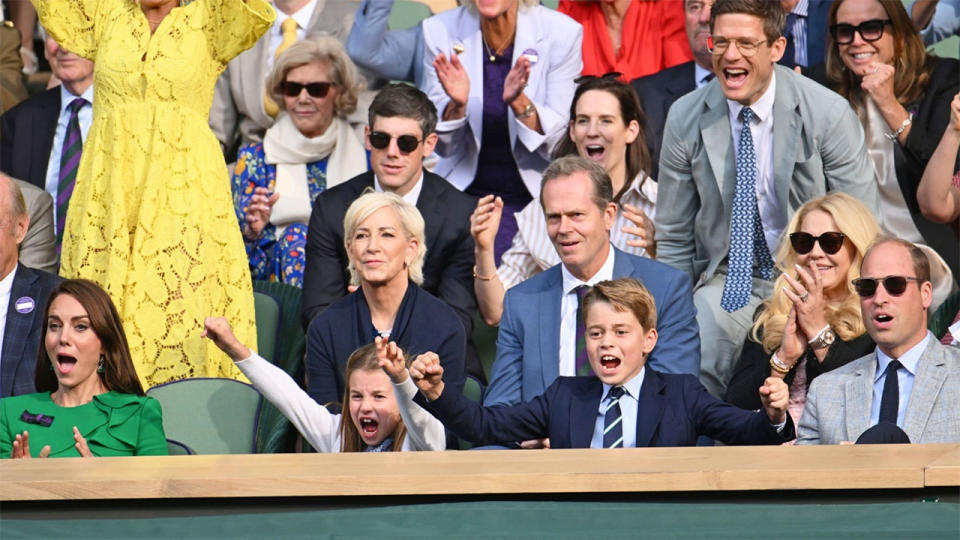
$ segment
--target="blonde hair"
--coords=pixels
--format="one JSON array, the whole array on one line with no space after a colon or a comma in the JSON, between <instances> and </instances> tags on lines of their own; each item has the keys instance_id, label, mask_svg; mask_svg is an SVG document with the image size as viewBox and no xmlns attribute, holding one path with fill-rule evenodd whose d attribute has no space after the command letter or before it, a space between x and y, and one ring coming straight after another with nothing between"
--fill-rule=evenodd
<instances>
[{"instance_id":1,"label":"blonde hair","mask_svg":"<svg viewBox=\"0 0 960 540\"><path fill-rule=\"evenodd\" d=\"M393 209L400 221L408 240L416 240L418 244L417 252L407 268L409 280L419 286L423 283L423 267L426 250L425 239L425 223L418 209L396 194L389 192L379 192L367 191L355 200L348 208L344 218L344 244L348 254L353 236L361 223L374 213L382 208L388 207ZM351 260L348 264L351 285L360 285L359 275Z\"/></svg>"},{"instance_id":2,"label":"blonde hair","mask_svg":"<svg viewBox=\"0 0 960 540\"><path fill-rule=\"evenodd\" d=\"M354 112L357 106L359 93L364 89L365 83L354 63L350 59L344 47L336 38L326 35L313 35L293 44L278 57L267 79L266 86L272 99L282 108L284 107L282 85L288 73L293 69L316 62L329 64L329 76L333 85L337 87L339 91L334 101L334 111L339 116L345 116Z\"/></svg>"},{"instance_id":3,"label":"blonde hair","mask_svg":"<svg viewBox=\"0 0 960 540\"><path fill-rule=\"evenodd\" d=\"M789 286L784 275L793 271L798 257L789 240L789 233L797 232L804 218L810 213L818 210L829 214L839 230L854 247L856 251L850 265L845 282L847 295L839 305L826 303L825 318L839 337L846 342L861 335L866 331L862 320L859 298L853 288L851 281L859 276L859 267L866 251L880 232L877 222L867 207L857 199L845 193L833 192L809 201L799 208L792 218L781 239L776 255L777 266L781 273L775 282L773 296L761 304L764 308L753 324L751 339L760 342L768 353L779 347L792 301L782 291Z\"/></svg>"},{"instance_id":4,"label":"blonde hair","mask_svg":"<svg viewBox=\"0 0 960 540\"><path fill-rule=\"evenodd\" d=\"M518 0L518 11L528 9L536 6L540 4L540 0ZM474 13L477 13L476 0L462 0L462 6L466 9Z\"/></svg>"},{"instance_id":5,"label":"blonde hair","mask_svg":"<svg viewBox=\"0 0 960 540\"><path fill-rule=\"evenodd\" d=\"M347 362L345 370L346 382L342 404L340 429L341 441L341 452L360 452L365 450L367 446L353 421L349 409L349 404L351 389L350 385L351 375L357 370L382 372L378 362L375 343L371 343L359 348L352 353ZM406 427L401 417L394 432L388 436L393 437L392 451L400 451L406 435ZM404 353L405 362L409 363L409 357ZM393 396L396 400L396 391Z\"/></svg>"}]
</instances>

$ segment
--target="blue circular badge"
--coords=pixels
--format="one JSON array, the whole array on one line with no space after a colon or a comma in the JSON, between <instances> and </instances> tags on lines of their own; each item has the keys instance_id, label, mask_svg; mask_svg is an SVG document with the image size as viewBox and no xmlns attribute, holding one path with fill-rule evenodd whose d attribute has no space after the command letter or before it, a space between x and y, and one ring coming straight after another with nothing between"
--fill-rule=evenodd
<instances>
[{"instance_id":1,"label":"blue circular badge","mask_svg":"<svg viewBox=\"0 0 960 540\"><path fill-rule=\"evenodd\" d=\"M15 302L15 310L19 313L23 314L27 314L33 311L35 307L35 302L32 298L28 297L19 297Z\"/></svg>"}]
</instances>

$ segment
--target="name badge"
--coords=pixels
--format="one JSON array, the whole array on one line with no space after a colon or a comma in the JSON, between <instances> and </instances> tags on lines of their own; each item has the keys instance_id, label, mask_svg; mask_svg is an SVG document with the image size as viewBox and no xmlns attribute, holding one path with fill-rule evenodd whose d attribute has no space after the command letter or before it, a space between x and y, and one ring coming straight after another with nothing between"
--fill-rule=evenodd
<instances>
[{"instance_id":1,"label":"name badge","mask_svg":"<svg viewBox=\"0 0 960 540\"><path fill-rule=\"evenodd\" d=\"M25 314L31 313L35 307L35 302L32 298L28 297L19 297L15 302L15 309L18 313Z\"/></svg>"}]
</instances>

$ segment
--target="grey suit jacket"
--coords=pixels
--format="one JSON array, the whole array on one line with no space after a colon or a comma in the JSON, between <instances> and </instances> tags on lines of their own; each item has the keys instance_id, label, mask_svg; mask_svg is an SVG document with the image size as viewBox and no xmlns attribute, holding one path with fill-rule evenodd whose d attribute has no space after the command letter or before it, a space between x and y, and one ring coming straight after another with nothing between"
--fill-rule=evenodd
<instances>
[{"instance_id":1,"label":"grey suit jacket","mask_svg":"<svg viewBox=\"0 0 960 540\"><path fill-rule=\"evenodd\" d=\"M253 47L245 51L231 61L217 82L209 119L210 127L224 148L230 148L240 137L240 146L253 142L260 142L267 128L273 124L274 119L265 112L263 104L265 82L269 73L266 66L273 65L269 58L270 30ZM332 35L342 42L346 40L352 21L352 15L358 6L355 0L318 0L307 30L307 34L327 33Z\"/></svg>"},{"instance_id":2,"label":"grey suit jacket","mask_svg":"<svg viewBox=\"0 0 960 540\"><path fill-rule=\"evenodd\" d=\"M49 193L21 180L16 180L24 196L30 220L26 235L20 246L19 257L19 262L32 268L56 274L58 269L56 235L54 224L54 206L52 197Z\"/></svg>"},{"instance_id":3,"label":"grey suit jacket","mask_svg":"<svg viewBox=\"0 0 960 540\"><path fill-rule=\"evenodd\" d=\"M876 352L815 378L810 386L804 411L799 423L797 444L837 444L843 441L855 441L870 425L871 406L873 401L873 387L877 366ZM902 427L913 443L935 443L960 442L960 348L943 346L931 334L929 344L920 359L905 413Z\"/></svg>"},{"instance_id":4,"label":"grey suit jacket","mask_svg":"<svg viewBox=\"0 0 960 540\"><path fill-rule=\"evenodd\" d=\"M666 121L660 158L657 210L655 218L659 260L687 272L697 285L710 278L725 259L729 250L730 218L736 183L735 157L727 102L718 81L714 81L678 99L671 108ZM873 167L866 149L863 128L845 98L783 66L776 66L776 91L774 109L774 172L778 205L787 211L787 219L806 201L834 190L844 191L862 201L875 215L879 215L878 192Z\"/></svg>"}]
</instances>

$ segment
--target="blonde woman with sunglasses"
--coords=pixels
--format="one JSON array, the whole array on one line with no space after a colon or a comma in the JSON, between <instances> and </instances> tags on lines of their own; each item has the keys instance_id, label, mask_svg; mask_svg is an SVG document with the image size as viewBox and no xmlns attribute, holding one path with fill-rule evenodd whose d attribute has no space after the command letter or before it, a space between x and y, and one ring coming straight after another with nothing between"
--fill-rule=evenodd
<instances>
[{"instance_id":1,"label":"blonde woman with sunglasses","mask_svg":"<svg viewBox=\"0 0 960 540\"><path fill-rule=\"evenodd\" d=\"M863 324L858 296L852 287L852 280L859 275L859 267L864 252L881 230L872 215L862 203L847 194L836 192L809 201L798 209L786 230L776 254L777 266L781 273L775 282L774 293L759 308L751 331L746 340L726 393L725 400L742 408L754 410L762 407L757 390L768 376L783 378L790 388L789 413L799 422L809 384L819 375L848 363L870 352L875 347Z\"/></svg>"}]
</instances>

